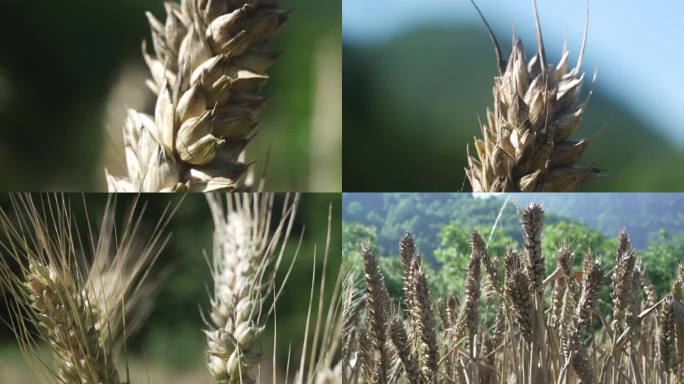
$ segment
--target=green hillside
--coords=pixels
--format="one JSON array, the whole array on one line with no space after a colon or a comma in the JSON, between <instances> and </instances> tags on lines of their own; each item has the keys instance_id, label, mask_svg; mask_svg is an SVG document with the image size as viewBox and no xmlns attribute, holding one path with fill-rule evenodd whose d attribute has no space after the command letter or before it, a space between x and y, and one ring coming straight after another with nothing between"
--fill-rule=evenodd
<instances>
[{"instance_id":1,"label":"green hillside","mask_svg":"<svg viewBox=\"0 0 684 384\"><path fill-rule=\"evenodd\" d=\"M480 28L442 27L418 29L378 45L345 45L343 58L344 188L348 191L450 191L469 190L470 186L465 182L463 169L466 161L466 143L470 143L474 135L479 135L477 119L491 103L492 78L496 73L494 53L488 38ZM586 186L583 190L614 191L671 191L684 189L684 178L678 176L677 164L684 163L684 151L676 149L644 122L602 92L599 72L598 86L578 135L591 136L606 126L585 155L584 160L608 171L609 177ZM553 55L559 54L559 47L549 51ZM584 68L591 72L594 68L588 63ZM505 53L510 48L504 43Z\"/></svg>"}]
</instances>

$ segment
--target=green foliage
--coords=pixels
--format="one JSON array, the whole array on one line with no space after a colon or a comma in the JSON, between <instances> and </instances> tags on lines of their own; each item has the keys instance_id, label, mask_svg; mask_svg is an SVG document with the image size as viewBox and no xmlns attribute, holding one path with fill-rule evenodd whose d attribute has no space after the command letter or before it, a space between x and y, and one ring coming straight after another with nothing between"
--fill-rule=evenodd
<instances>
[{"instance_id":1,"label":"green foliage","mask_svg":"<svg viewBox=\"0 0 684 384\"><path fill-rule=\"evenodd\" d=\"M684 263L684 234L680 234L676 236L671 236L665 231L661 231L655 239L640 253L640 257L644 262L646 270L654 284L659 295L669 292L675 273L678 263Z\"/></svg>"},{"instance_id":2,"label":"green foliage","mask_svg":"<svg viewBox=\"0 0 684 384\"><path fill-rule=\"evenodd\" d=\"M403 299L404 295L402 287L403 285L402 279L403 273L399 256L391 256L389 257L382 257L378 258L378 264L383 274L390 297L398 301Z\"/></svg>"},{"instance_id":3,"label":"green foliage","mask_svg":"<svg viewBox=\"0 0 684 384\"><path fill-rule=\"evenodd\" d=\"M470 236L475 229L488 243L488 254L494 258L502 258L506 249L510 247L517 247L517 241L503 230L496 230L489 239L491 228L481 225L473 227L467 226L457 221L453 221L442 228L440 232L441 246L434 251L435 259L440 263L440 267L434 274L433 279L439 281L434 290L445 296L449 293L461 292L463 287L463 278L466 274L471 252Z\"/></svg>"},{"instance_id":4,"label":"green foliage","mask_svg":"<svg viewBox=\"0 0 684 384\"><path fill-rule=\"evenodd\" d=\"M343 227L343 232L342 253L345 257L345 264L355 269L360 267L362 264L361 257L363 247L368 246L372 247L376 254L379 255L383 253L381 248L377 246L377 235L375 227L369 226L356 222L347 222Z\"/></svg>"},{"instance_id":5,"label":"green foliage","mask_svg":"<svg viewBox=\"0 0 684 384\"><path fill-rule=\"evenodd\" d=\"M576 255L576 265L581 265L581 260L585 255L590 254L600 257L602 261L610 267L613 263L616 242L614 238L609 238L598 231L584 224L575 221L565 220L562 220L545 226L542 233L542 246L543 254L546 259L546 265L548 270L553 270L555 267L555 255L560 246L567 246L571 248Z\"/></svg>"},{"instance_id":6,"label":"green foliage","mask_svg":"<svg viewBox=\"0 0 684 384\"><path fill-rule=\"evenodd\" d=\"M416 194L389 193L381 194L359 194L345 194L343 218L346 222L359 222L376 228L377 238L377 245L390 254L397 254L399 241L404 234L408 232L415 234L417 245L427 260L435 261L433 256L434 250L441 246L440 232L444 226L453 221L460 221L469 228L484 226L483 232L489 233L504 203L502 198L474 198L469 194L442 194L438 193ZM508 203L503 213L497 231L503 231L515 238L519 238L519 223L515 206Z\"/></svg>"},{"instance_id":7,"label":"green foliage","mask_svg":"<svg viewBox=\"0 0 684 384\"><path fill-rule=\"evenodd\" d=\"M527 193L516 194L515 198L522 206L534 201L543 203L545 209L566 217L571 217L611 237L616 235L622 229L626 229L630 235L632 243L639 248L646 246L650 240L657 238L657 234L660 229L666 229L672 233L684 232L684 195L680 193L638 193L582 194Z\"/></svg>"}]
</instances>

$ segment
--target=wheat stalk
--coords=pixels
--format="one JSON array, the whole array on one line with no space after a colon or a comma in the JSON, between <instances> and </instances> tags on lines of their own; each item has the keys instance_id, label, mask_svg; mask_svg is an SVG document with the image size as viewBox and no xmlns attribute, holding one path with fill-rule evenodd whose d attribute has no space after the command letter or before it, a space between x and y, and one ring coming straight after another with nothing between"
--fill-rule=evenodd
<instances>
[{"instance_id":1,"label":"wheat stalk","mask_svg":"<svg viewBox=\"0 0 684 384\"><path fill-rule=\"evenodd\" d=\"M214 289L211 305L210 320L206 332L209 370L217 383L238 383L255 381L249 371L260 359L257 341L264 331L265 323L271 315L282 288L277 286L275 281L293 225L300 196L286 197L276 228L271 230L274 199L274 194L236 194L227 194L225 206L219 194L207 195L215 226L212 271ZM274 302L268 308L266 304L272 294Z\"/></svg>"},{"instance_id":2,"label":"wheat stalk","mask_svg":"<svg viewBox=\"0 0 684 384\"><path fill-rule=\"evenodd\" d=\"M495 77L493 91L494 102L493 111L488 108L485 122L479 122L483 137L474 139L477 157L468 154L466 173L474 192L535 191L575 191L585 182L602 174L592 166L585 167L576 165L591 142L587 139L575 140L569 139L580 123L588 102L580 100L584 73L580 72L586 41L586 26L580 54L575 67L568 70L569 52L565 47L558 65L549 64L543 40L535 0L533 5L536 22L537 51L530 60L526 60L524 45L518 38L514 38L512 51L507 61L502 59L499 45L486 20L475 3L471 0L485 23L494 42L500 74Z\"/></svg>"},{"instance_id":3,"label":"wheat stalk","mask_svg":"<svg viewBox=\"0 0 684 384\"><path fill-rule=\"evenodd\" d=\"M203 191L233 190L242 187L247 166L240 159L245 147L254 135L258 115L267 100L259 95L259 89L269 80L265 72L275 61L279 54L267 51L266 46L287 19L288 12L278 8L278 0L181 0L180 4L165 2L167 16L164 24L147 12L152 32L154 56L150 55L143 43L143 54L153 78L146 83L157 97L154 117L130 109L124 129L125 153L128 175L122 179L107 174L109 192L126 192L137 191L152 192L185 190Z\"/></svg>"},{"instance_id":4,"label":"wheat stalk","mask_svg":"<svg viewBox=\"0 0 684 384\"><path fill-rule=\"evenodd\" d=\"M132 205L115 240L116 231L113 200L108 200L99 232L91 230L89 242L80 238L69 200L60 195L48 195L37 202L29 195L11 195L13 217L0 210L0 225L7 241L2 246L4 255L0 262L1 288L10 294L11 299L8 304L12 318L12 328L29 363L39 343L45 343L53 353L54 367L48 367L49 374L60 383L94 383L117 384L123 380L116 367L119 352L127 337L138 328L149 312L156 287L144 279L169 238L162 233L174 211L167 210L149 239L144 243L139 233L143 211ZM35 327L36 333L30 332Z\"/></svg>"}]
</instances>

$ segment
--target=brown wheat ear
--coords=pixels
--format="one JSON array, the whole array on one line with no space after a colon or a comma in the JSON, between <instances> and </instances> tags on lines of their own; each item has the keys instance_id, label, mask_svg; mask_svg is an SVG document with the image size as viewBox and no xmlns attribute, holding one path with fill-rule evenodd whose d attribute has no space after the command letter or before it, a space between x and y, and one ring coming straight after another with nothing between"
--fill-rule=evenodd
<instances>
[{"instance_id":1,"label":"brown wheat ear","mask_svg":"<svg viewBox=\"0 0 684 384\"><path fill-rule=\"evenodd\" d=\"M581 51L575 67L569 70L569 53L565 48L558 64L550 64L546 55L535 1L534 4L537 34L537 51L528 62L523 45L519 38L514 38L512 51L507 61L502 60L499 45L489 25L485 21L495 45L500 73L494 80L493 94L494 100L493 110L487 109L486 122L479 122L483 138L475 138L476 157L469 154L466 174L475 192L538 191L575 191L585 182L601 175L600 171L591 166L579 166L578 162L590 143L590 139L572 140L571 136L579 126L588 102L580 100L584 74L581 70L586 40L586 26Z\"/></svg>"},{"instance_id":2,"label":"brown wheat ear","mask_svg":"<svg viewBox=\"0 0 684 384\"><path fill-rule=\"evenodd\" d=\"M366 248L363 253L363 259L365 275L367 302L367 317L369 322L368 333L369 342L372 347L372 353L369 357L371 360L370 364L371 375L376 383L385 383L387 379L390 368L389 352L387 348L387 343L388 339L387 334L386 327L388 323L389 297L382 273L379 269L371 248Z\"/></svg>"}]
</instances>

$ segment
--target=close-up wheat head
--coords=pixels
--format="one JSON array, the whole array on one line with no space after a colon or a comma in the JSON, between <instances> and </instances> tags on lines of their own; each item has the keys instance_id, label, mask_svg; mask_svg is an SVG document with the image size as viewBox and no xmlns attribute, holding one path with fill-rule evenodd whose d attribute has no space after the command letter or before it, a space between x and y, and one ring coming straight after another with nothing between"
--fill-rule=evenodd
<instances>
[{"instance_id":1,"label":"close-up wheat head","mask_svg":"<svg viewBox=\"0 0 684 384\"><path fill-rule=\"evenodd\" d=\"M341 383L342 330L350 309L358 300L353 276L339 267L334 200L306 198L296 194L238 193L189 194L180 199L163 196L105 197L101 199L75 195L9 195L0 212L0 245L0 290L7 307L1 313L3 338L14 336L18 343L0 344L0 381L14 383L43 382L76 383L197 382L212 383ZM315 217L308 238L300 227L299 209ZM99 225L91 225L89 216L93 210L104 217ZM116 201L131 202L123 220ZM202 243L211 254L202 259ZM81 196L85 210L74 207ZM187 228L192 222L199 224L200 231ZM150 222L143 215L161 218ZM181 236L166 235L172 229Z\"/></svg>"},{"instance_id":2,"label":"close-up wheat head","mask_svg":"<svg viewBox=\"0 0 684 384\"><path fill-rule=\"evenodd\" d=\"M130 109L124 128L125 157L128 175L122 178L107 174L109 192L218 191L229 191L246 186L251 182L244 179L249 165L240 160L246 146L256 133L257 116L267 100L258 93L269 78L265 71L276 61L279 54L268 50L268 43L287 19L288 12L279 8L277 0L183 0L179 3L165 2L167 16L163 24L148 11L147 15L152 32L153 56L148 51L147 44L143 43L143 55L152 76L146 83L157 97L154 117Z\"/></svg>"},{"instance_id":3,"label":"close-up wheat head","mask_svg":"<svg viewBox=\"0 0 684 384\"><path fill-rule=\"evenodd\" d=\"M273 194L230 194L225 196L225 205L221 195L211 194L207 196L214 221L214 243L212 271L214 289L209 328L206 332L208 344L208 368L218 383L234 383L253 381L249 369L259 361L259 350L256 344L274 307L266 307L266 302L272 299L271 294L278 296L280 289L275 284L275 277L282 260L284 250L290 235L300 195L286 198L276 229L271 231L271 220L273 213Z\"/></svg>"},{"instance_id":4,"label":"close-up wheat head","mask_svg":"<svg viewBox=\"0 0 684 384\"><path fill-rule=\"evenodd\" d=\"M466 173L474 192L491 192L576 191L583 183L601 175L600 171L592 166L579 166L579 161L591 140L586 138L577 140L570 138L580 125L589 98L582 99L582 87L586 74L581 69L586 41L588 22L586 22L584 36L579 56L574 67L570 68L570 57L568 49L564 47L560 61L556 64L550 63L545 49L536 2L533 1L536 29L537 49L529 60L521 40L514 36L509 60L503 58L499 44L487 22L481 15L494 43L499 73L494 79L493 94L494 101L493 110L487 109L485 122L480 122L482 138L475 138L476 156L468 155L468 165ZM479 8L473 3L479 13Z\"/></svg>"},{"instance_id":5,"label":"close-up wheat head","mask_svg":"<svg viewBox=\"0 0 684 384\"><path fill-rule=\"evenodd\" d=\"M144 239L138 231L144 209L133 204L122 222L117 222L115 215L115 198L109 199L100 226L87 228L87 236L82 236L73 216L71 201L63 195L49 195L38 197L27 195L11 195L11 212L0 211L0 226L4 237L0 262L0 287L5 294L10 317L8 323L33 371L34 380L38 380L43 372L47 374L48 382L71 383L103 383L116 384L129 382L125 358L121 352L125 350L127 337L140 327L152 308L157 285L145 277L169 239L164 230L172 213L170 209L161 217L155 230ZM40 348L46 348L52 352L51 362L38 358ZM33 366L37 360L42 367Z\"/></svg>"},{"instance_id":6,"label":"close-up wheat head","mask_svg":"<svg viewBox=\"0 0 684 384\"><path fill-rule=\"evenodd\" d=\"M491 255L487 243L476 231L470 235L471 253L464 282L461 304L454 294L437 300L431 295L421 257L413 236L409 234L402 238L399 246L403 300L397 300L389 295L382 272L372 248L365 248L362 253L365 282L355 293L364 297L359 308L345 321L344 336L347 341L342 373L346 383L672 383L682 381L684 369L684 305L681 301L682 267L678 268L671 292L661 299L657 298L654 287L625 231L619 234L611 270L590 252L583 255L581 270L575 270L575 252L565 244L559 247L553 263L547 264L542 253L541 236L544 223L544 212L540 204L532 203L521 212L522 249L510 248L502 255ZM555 265L549 272L546 265Z\"/></svg>"},{"instance_id":7,"label":"close-up wheat head","mask_svg":"<svg viewBox=\"0 0 684 384\"><path fill-rule=\"evenodd\" d=\"M292 260L280 280L276 278L291 234L301 195L286 195L280 212L274 212L274 194L261 194L236 193L223 195L215 193L207 195L214 223L214 245L212 261L213 293L211 300L211 310L205 333L207 337L207 366L215 381L223 384L261 382L260 367L263 362L261 336L269 325L270 317L277 317L277 303L284 289L296 289L286 285L301 246L301 236ZM328 213L328 223L325 248L322 265L323 272L317 277L316 262L311 279L311 288L300 361L291 361L288 352L288 365L293 364L294 383L340 383L341 364L337 358L341 347L343 314L352 301L352 278L340 270L331 296L326 300L322 293L326 291L326 283L331 243L332 205ZM320 278L318 303L313 301L317 279ZM290 375L286 372L286 383ZM274 332L278 332L276 322ZM273 351L273 360L277 351Z\"/></svg>"}]
</instances>

